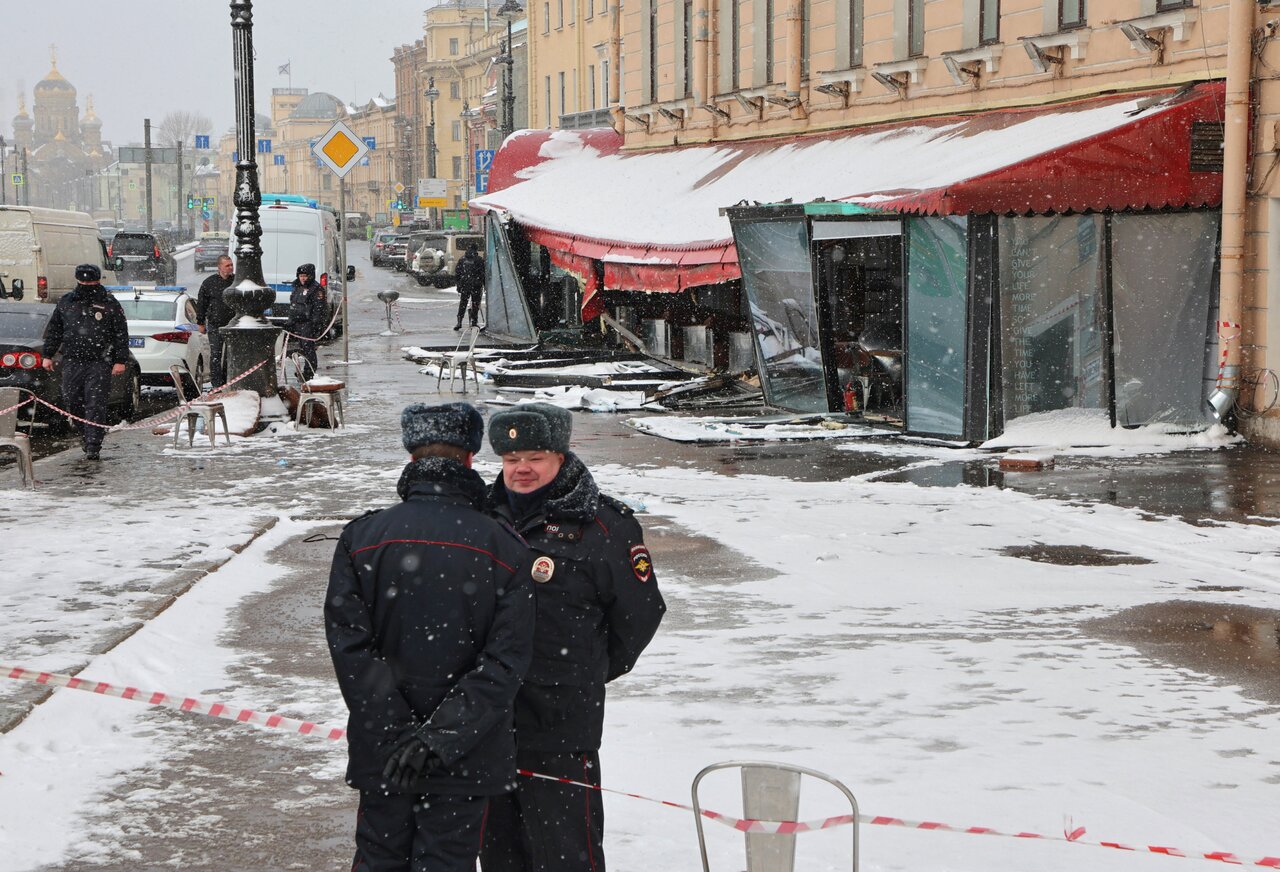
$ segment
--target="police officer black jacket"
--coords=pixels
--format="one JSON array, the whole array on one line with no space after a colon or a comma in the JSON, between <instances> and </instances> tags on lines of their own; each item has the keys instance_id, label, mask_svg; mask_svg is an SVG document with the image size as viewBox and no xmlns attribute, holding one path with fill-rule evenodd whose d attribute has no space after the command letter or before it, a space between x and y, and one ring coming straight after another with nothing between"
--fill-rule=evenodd
<instances>
[{"instance_id":1,"label":"police officer black jacket","mask_svg":"<svg viewBox=\"0 0 1280 872\"><path fill-rule=\"evenodd\" d=\"M513 518L502 477L489 488L488 509L511 523L538 556L532 565L537 611L533 662L516 701L517 744L520 750L556 753L598 751L601 741L606 683L630 671L655 634L665 610L639 523L625 504L601 494L589 471L577 456L569 452L541 508L526 518Z\"/></svg>"},{"instance_id":2,"label":"police officer black jacket","mask_svg":"<svg viewBox=\"0 0 1280 872\"><path fill-rule=\"evenodd\" d=\"M79 285L60 299L47 325L44 340L43 357L52 358L61 350L64 359L85 362L97 361L114 364L126 364L129 360L127 317L119 301L99 283Z\"/></svg>"},{"instance_id":3,"label":"police officer black jacket","mask_svg":"<svg viewBox=\"0 0 1280 872\"><path fill-rule=\"evenodd\" d=\"M304 288L296 278L291 292L289 315L286 329L308 340L318 341L323 338L322 333L328 325L331 314L328 306L326 289L313 277L311 283Z\"/></svg>"},{"instance_id":4,"label":"police officer black jacket","mask_svg":"<svg viewBox=\"0 0 1280 872\"><path fill-rule=\"evenodd\" d=\"M382 773L390 753L415 730L446 765L442 771L419 776L411 792L492 795L508 791L516 777L510 706L529 663L534 613L527 549L509 529L480 511L485 495L484 482L476 473L454 460L432 456L408 464L398 484L401 504L354 520L344 528L334 556L325 607L326 631L338 681L350 711L348 784L365 791L384 788Z\"/></svg>"}]
</instances>

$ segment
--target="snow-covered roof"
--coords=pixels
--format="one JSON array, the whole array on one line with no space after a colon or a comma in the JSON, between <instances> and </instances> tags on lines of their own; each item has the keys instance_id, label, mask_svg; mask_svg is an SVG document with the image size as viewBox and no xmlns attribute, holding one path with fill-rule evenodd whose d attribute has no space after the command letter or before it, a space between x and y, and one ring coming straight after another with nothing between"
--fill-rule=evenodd
<instances>
[{"instance_id":1,"label":"snow-covered roof","mask_svg":"<svg viewBox=\"0 0 1280 872\"><path fill-rule=\"evenodd\" d=\"M690 248L728 243L732 237L729 220L719 210L743 202L806 202L822 198L876 204L923 192L937 191L1132 125L1141 124L1190 101L1185 94L1165 102L1148 94L1088 101L1060 106L921 120L836 134L624 152L598 131L526 131L507 141L504 151L525 136L544 136L535 161L514 173L518 183L472 200L474 206L508 211L519 223L554 232L621 243Z\"/></svg>"}]
</instances>

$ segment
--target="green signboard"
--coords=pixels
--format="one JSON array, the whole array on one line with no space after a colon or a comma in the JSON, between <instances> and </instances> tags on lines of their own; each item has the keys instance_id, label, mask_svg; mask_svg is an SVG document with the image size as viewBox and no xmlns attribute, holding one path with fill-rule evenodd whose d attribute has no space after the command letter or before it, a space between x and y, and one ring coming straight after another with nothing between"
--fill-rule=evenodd
<instances>
[{"instance_id":1,"label":"green signboard","mask_svg":"<svg viewBox=\"0 0 1280 872\"><path fill-rule=\"evenodd\" d=\"M445 210L442 219L442 225L444 229L459 230L470 230L470 218L468 210Z\"/></svg>"}]
</instances>

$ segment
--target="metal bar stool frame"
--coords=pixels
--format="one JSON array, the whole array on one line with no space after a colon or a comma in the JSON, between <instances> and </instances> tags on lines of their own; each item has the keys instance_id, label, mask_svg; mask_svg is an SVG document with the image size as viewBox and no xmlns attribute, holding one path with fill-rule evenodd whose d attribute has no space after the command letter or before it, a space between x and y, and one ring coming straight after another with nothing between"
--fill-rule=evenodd
<instances>
[{"instance_id":1,"label":"metal bar stool frame","mask_svg":"<svg viewBox=\"0 0 1280 872\"><path fill-rule=\"evenodd\" d=\"M184 423L188 434L188 447L193 447L196 430L195 422L203 420L206 432L209 437L211 447L216 447L216 432L217 420L221 419L226 441L230 443L229 425L223 403L216 401L200 401L198 397L190 401L179 420L175 421L173 429L174 447L180 447L179 437ZM173 364L170 368L170 372L180 404L188 404L182 384L182 372L187 369L185 365Z\"/></svg>"},{"instance_id":2,"label":"metal bar stool frame","mask_svg":"<svg viewBox=\"0 0 1280 872\"><path fill-rule=\"evenodd\" d=\"M298 392L299 396L295 420L295 427L301 427L305 409L309 427L314 412L313 405L320 405L325 408L329 422L329 429L333 430L340 426L345 427L345 411L342 398L343 388L325 391L308 389L308 380L303 376L310 367L309 362L299 353L295 352L290 356L299 381Z\"/></svg>"},{"instance_id":3,"label":"metal bar stool frame","mask_svg":"<svg viewBox=\"0 0 1280 872\"><path fill-rule=\"evenodd\" d=\"M8 449L18 452L18 465L24 486L34 487L35 483L34 468L29 435L16 432L18 412L16 409L0 417L0 449ZM2 388L0 392L0 408L6 409L21 402L21 393L31 393L19 388Z\"/></svg>"},{"instance_id":4,"label":"metal bar stool frame","mask_svg":"<svg viewBox=\"0 0 1280 872\"><path fill-rule=\"evenodd\" d=\"M749 773L755 770L767 770L777 774L795 774L794 810L788 813L794 818L798 811L800 776L808 776L823 781L839 790L850 802L853 818L851 826L852 872L857 872L859 865L859 810L856 797L843 783L824 773L803 767L767 761L728 761L706 766L693 779L691 791L703 871L710 872L704 832L702 809L698 795L698 788L705 776L715 771L736 768L742 772L744 795L744 815L753 819L754 812L749 804L750 796ZM793 868L795 834L746 833L748 872L779 872ZM773 866L752 863L753 838L761 847L770 842L791 851L791 861L784 864Z\"/></svg>"}]
</instances>

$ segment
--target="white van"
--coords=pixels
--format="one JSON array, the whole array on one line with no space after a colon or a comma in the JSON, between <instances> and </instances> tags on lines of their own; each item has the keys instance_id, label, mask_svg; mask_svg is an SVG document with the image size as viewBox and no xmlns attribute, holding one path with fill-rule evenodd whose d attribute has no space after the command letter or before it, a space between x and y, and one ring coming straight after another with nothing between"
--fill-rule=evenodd
<instances>
[{"instance_id":1,"label":"white van","mask_svg":"<svg viewBox=\"0 0 1280 872\"><path fill-rule=\"evenodd\" d=\"M102 269L105 284L115 283L114 273L108 273L106 247L99 236L97 223L86 213L36 207L0 205L0 298L6 298L20 290L22 302L55 302L76 287L75 267L84 263L96 264Z\"/></svg>"},{"instance_id":2,"label":"white van","mask_svg":"<svg viewBox=\"0 0 1280 872\"><path fill-rule=\"evenodd\" d=\"M330 290L329 299L331 306L338 303L340 263L339 241L336 220L329 211L291 203L270 203L265 199L260 209L262 263L264 279L276 292L276 302L268 313L270 321L281 323L288 319L290 298L297 268L304 263L314 264L318 274L315 279ZM230 255L235 259L238 242L233 230L229 237Z\"/></svg>"}]
</instances>

